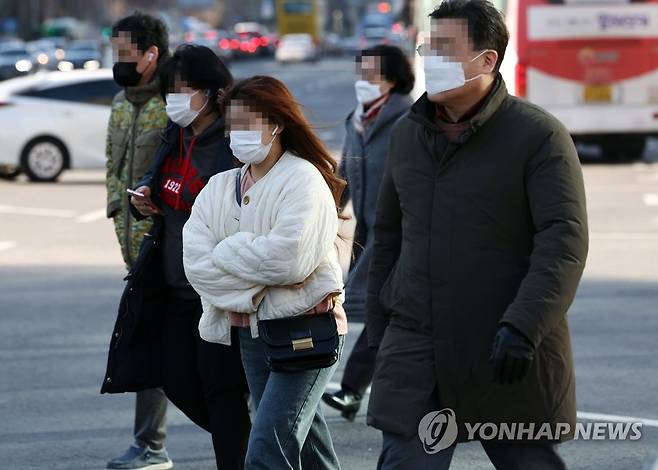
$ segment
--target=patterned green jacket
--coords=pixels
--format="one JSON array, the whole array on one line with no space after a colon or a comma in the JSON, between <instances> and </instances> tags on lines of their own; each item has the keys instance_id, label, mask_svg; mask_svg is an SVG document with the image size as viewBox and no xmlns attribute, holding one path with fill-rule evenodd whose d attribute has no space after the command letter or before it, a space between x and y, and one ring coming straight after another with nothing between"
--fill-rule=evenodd
<instances>
[{"instance_id":1,"label":"patterned green jacket","mask_svg":"<svg viewBox=\"0 0 658 470\"><path fill-rule=\"evenodd\" d=\"M127 88L116 95L113 101L107 136L106 152L107 160L107 217L113 219L116 232L126 266L129 270L136 259L143 236L151 227L152 221L148 219L137 221L131 216L129 208L130 198L125 189L131 188L146 173L154 159L157 148L160 142L160 134L166 127L168 119L165 110L165 105L159 94L159 82L155 80L147 85Z\"/></svg>"}]
</instances>

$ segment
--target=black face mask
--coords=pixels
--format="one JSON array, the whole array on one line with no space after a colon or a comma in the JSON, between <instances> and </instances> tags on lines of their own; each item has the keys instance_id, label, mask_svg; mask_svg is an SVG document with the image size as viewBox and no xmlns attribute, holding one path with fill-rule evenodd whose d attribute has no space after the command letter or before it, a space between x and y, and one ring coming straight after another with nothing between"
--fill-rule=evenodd
<instances>
[{"instance_id":1,"label":"black face mask","mask_svg":"<svg viewBox=\"0 0 658 470\"><path fill-rule=\"evenodd\" d=\"M116 62L113 67L113 77L116 83L123 87L137 86L143 75L136 71L137 63L133 62Z\"/></svg>"}]
</instances>

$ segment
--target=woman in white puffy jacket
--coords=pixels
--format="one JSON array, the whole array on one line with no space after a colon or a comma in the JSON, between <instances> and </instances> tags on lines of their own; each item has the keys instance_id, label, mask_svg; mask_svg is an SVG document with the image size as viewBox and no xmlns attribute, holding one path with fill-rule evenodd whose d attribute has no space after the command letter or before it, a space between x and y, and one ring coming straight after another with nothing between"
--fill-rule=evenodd
<instances>
[{"instance_id":1,"label":"woman in white puffy jacket","mask_svg":"<svg viewBox=\"0 0 658 470\"><path fill-rule=\"evenodd\" d=\"M336 163L315 135L289 90L275 78L258 76L239 82L225 96L232 152L244 164L242 168L216 175L199 194L183 233L184 265L187 278L202 298L203 312L199 327L201 337L207 341L230 344L232 328L238 328L242 358L256 413L249 441L245 465L246 469L336 469L340 467L320 405L321 396L337 365L291 373L270 371L262 342L258 335L258 321L333 311L338 331L340 352L348 330L343 305L343 283L336 245L339 222L338 206L345 183L336 174Z\"/></svg>"}]
</instances>

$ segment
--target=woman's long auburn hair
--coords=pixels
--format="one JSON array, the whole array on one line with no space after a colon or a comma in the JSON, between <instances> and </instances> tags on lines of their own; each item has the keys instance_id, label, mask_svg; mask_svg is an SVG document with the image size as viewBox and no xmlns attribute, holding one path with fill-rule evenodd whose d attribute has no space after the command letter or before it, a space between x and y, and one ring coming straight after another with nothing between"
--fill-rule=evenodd
<instances>
[{"instance_id":1,"label":"woman's long auburn hair","mask_svg":"<svg viewBox=\"0 0 658 470\"><path fill-rule=\"evenodd\" d=\"M225 116L231 101L238 101L250 111L262 113L265 118L284 129L279 135L281 144L284 150L289 151L313 164L321 173L332 193L338 213L342 194L347 183L337 175L337 162L333 159L324 145L314 132L312 126L302 112L301 108L288 88L280 81L275 78L267 76L255 76L239 81L228 89L222 98Z\"/></svg>"}]
</instances>

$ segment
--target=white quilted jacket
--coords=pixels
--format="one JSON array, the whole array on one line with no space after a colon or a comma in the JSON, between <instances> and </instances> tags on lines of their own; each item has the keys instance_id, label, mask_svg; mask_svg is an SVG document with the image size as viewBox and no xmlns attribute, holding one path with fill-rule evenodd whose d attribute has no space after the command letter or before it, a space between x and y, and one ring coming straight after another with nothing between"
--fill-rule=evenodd
<instances>
[{"instance_id":1,"label":"white quilted jacket","mask_svg":"<svg viewBox=\"0 0 658 470\"><path fill-rule=\"evenodd\" d=\"M203 314L199 324L200 336L207 341L230 345L230 322L228 312L253 313L250 318L252 336L258 336L257 320L289 317L308 311L332 293L340 294L337 301L343 303L343 280L336 247L338 220L334 199L320 172L309 162L286 152L271 170L242 196L242 205L238 204L236 198L237 175L244 174L246 168L228 171L213 176L197 197L190 217L183 230L183 261L187 279L202 298Z\"/></svg>"}]
</instances>

